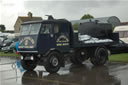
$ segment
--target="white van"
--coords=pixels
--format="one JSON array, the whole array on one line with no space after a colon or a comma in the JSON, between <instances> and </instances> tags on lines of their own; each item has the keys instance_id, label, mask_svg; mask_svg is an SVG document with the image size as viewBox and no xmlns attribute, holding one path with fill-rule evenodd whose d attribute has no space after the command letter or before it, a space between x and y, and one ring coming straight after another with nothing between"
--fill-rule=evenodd
<instances>
[{"instance_id":1,"label":"white van","mask_svg":"<svg viewBox=\"0 0 128 85\"><path fill-rule=\"evenodd\" d=\"M119 36L120 40L125 41L123 42L128 43L128 25L124 25L126 26L118 26L114 28L114 32L118 32L119 34Z\"/></svg>"}]
</instances>

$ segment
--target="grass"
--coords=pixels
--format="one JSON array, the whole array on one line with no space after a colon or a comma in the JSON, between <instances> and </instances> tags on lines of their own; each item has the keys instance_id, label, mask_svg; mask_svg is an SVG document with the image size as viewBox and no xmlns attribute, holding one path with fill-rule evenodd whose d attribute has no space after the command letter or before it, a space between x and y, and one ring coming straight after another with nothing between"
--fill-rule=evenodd
<instances>
[{"instance_id":1,"label":"grass","mask_svg":"<svg viewBox=\"0 0 128 85\"><path fill-rule=\"evenodd\" d=\"M14 53L8 53L0 52L0 56L13 56L17 57L21 55Z\"/></svg>"},{"instance_id":2,"label":"grass","mask_svg":"<svg viewBox=\"0 0 128 85\"><path fill-rule=\"evenodd\" d=\"M114 54L110 56L109 57L109 61L113 61L122 62L127 62L128 64L128 53L124 53L120 54Z\"/></svg>"}]
</instances>

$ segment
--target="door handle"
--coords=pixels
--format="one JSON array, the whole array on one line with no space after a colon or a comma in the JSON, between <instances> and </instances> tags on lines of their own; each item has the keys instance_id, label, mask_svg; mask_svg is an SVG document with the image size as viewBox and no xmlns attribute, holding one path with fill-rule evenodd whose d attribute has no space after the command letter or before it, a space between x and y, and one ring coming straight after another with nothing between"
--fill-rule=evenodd
<instances>
[{"instance_id":1,"label":"door handle","mask_svg":"<svg viewBox=\"0 0 128 85\"><path fill-rule=\"evenodd\" d=\"M53 39L54 35L55 34L50 34L50 38L51 36Z\"/></svg>"}]
</instances>

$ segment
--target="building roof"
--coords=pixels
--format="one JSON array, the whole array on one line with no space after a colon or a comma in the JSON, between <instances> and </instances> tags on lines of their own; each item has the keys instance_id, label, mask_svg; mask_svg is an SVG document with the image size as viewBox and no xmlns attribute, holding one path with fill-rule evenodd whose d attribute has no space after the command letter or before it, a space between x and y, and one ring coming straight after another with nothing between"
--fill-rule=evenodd
<instances>
[{"instance_id":1,"label":"building roof","mask_svg":"<svg viewBox=\"0 0 128 85\"><path fill-rule=\"evenodd\" d=\"M42 20L42 18L40 17L31 17L33 18L26 16L19 16L18 19L19 19L23 22L30 21Z\"/></svg>"},{"instance_id":2,"label":"building roof","mask_svg":"<svg viewBox=\"0 0 128 85\"><path fill-rule=\"evenodd\" d=\"M24 23L22 22L32 21L43 20L42 17L38 17L32 16L34 17L24 16L18 16L18 17L15 24L14 25L14 29L19 20L23 21L21 22Z\"/></svg>"}]
</instances>

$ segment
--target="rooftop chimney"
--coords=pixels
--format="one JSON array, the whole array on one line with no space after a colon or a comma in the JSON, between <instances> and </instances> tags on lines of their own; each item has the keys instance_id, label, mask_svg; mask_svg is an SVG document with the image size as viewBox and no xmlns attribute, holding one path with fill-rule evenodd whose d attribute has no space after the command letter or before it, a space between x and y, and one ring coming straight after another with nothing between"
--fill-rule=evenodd
<instances>
[{"instance_id":1,"label":"rooftop chimney","mask_svg":"<svg viewBox=\"0 0 128 85\"><path fill-rule=\"evenodd\" d=\"M28 17L32 18L32 13L30 12L28 12Z\"/></svg>"}]
</instances>

